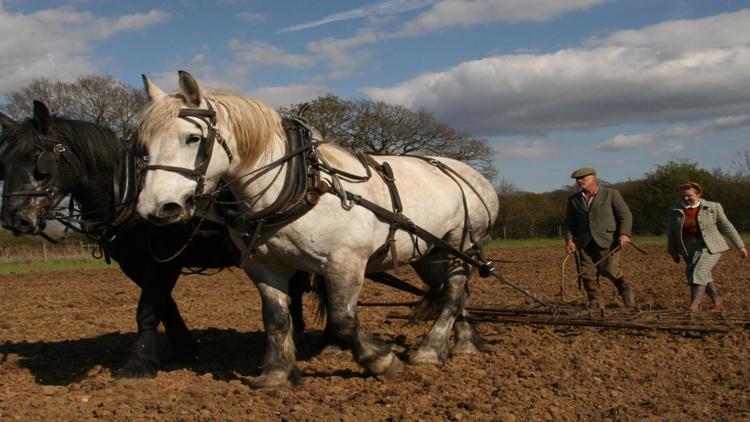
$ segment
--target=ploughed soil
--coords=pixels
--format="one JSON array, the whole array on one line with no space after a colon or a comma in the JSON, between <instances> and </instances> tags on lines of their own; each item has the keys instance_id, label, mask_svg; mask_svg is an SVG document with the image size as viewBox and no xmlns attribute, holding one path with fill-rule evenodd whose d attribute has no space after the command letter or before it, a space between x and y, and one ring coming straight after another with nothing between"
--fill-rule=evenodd
<instances>
[{"instance_id":1,"label":"ploughed soil","mask_svg":"<svg viewBox=\"0 0 750 422\"><path fill-rule=\"evenodd\" d=\"M477 322L477 328L488 345L482 356L454 357L442 367L404 365L397 377L384 381L364 375L347 350L318 355L316 347L322 327L315 319L311 299L306 297L308 330L297 342L299 366L304 376L299 388L255 391L248 385L259 373L265 346L257 290L238 269L209 276L182 276L173 294L201 349L201 357L194 364L165 366L154 379L122 380L111 376L125 361L135 336L135 313L139 289L116 269L2 275L0 279L0 420L342 420L346 421L385 420L748 420L750 416L750 330L740 327L719 333L706 333ZM624 253L625 270L636 288L639 301L650 309L686 310L688 290L683 278L683 264L674 264L660 246L646 246L647 257L628 247ZM563 253L561 248L488 250L491 257L511 261L499 265L507 279L552 299L559 291ZM429 327L427 322L412 324L388 314L408 314L408 307L361 307L360 318L364 329L390 342L404 362ZM725 253L714 272L729 314L750 312L750 264L732 251ZM471 305L532 306L532 301L494 280L475 277L471 281ZM367 281L360 299L365 302L401 302L414 300L411 295ZM583 307L585 301L572 278L573 266L568 263L564 297ZM603 289L613 311L621 304L610 282L603 281ZM412 273L405 278L420 286ZM162 335L164 356L169 351Z\"/></svg>"}]
</instances>

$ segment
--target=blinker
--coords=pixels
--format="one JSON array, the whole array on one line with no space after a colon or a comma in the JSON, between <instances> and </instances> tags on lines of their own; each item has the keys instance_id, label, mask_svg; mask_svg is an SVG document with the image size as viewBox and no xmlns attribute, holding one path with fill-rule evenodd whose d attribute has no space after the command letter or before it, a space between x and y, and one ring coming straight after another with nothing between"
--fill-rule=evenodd
<instances>
[{"instance_id":1,"label":"blinker","mask_svg":"<svg viewBox=\"0 0 750 422\"><path fill-rule=\"evenodd\" d=\"M43 151L38 157L36 163L36 170L39 174L46 175L51 175L54 171L57 165L57 161L58 157L56 153L51 151Z\"/></svg>"}]
</instances>

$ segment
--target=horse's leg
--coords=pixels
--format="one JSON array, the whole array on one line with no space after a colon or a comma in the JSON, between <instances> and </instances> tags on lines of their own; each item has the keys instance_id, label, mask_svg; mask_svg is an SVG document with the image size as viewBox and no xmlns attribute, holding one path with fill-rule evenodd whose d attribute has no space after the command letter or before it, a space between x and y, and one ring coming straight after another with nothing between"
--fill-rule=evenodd
<instances>
[{"instance_id":1,"label":"horse's leg","mask_svg":"<svg viewBox=\"0 0 750 422\"><path fill-rule=\"evenodd\" d=\"M252 382L252 387L259 388L292 387L300 382L300 372L296 365L296 359L291 316L289 310L290 299L288 293L288 284L293 273L285 268L266 265L262 266L249 262L244 268L260 292L262 304L262 317L267 339L267 344L262 367L262 374Z\"/></svg>"},{"instance_id":2,"label":"horse's leg","mask_svg":"<svg viewBox=\"0 0 750 422\"><path fill-rule=\"evenodd\" d=\"M457 318L463 313L463 307L467 297L466 282L469 272L468 266L463 262L453 259L441 252L429 255L418 261L414 262L412 266L421 278L434 290L436 284L442 281L443 287L442 291L441 304L438 315L431 329L421 341L420 345L410 358L410 362L414 364L426 364L443 365L449 357L449 343L451 331Z\"/></svg>"},{"instance_id":3,"label":"horse's leg","mask_svg":"<svg viewBox=\"0 0 750 422\"><path fill-rule=\"evenodd\" d=\"M461 315L459 315L454 323L454 337L455 343L451 351L451 356L468 355L475 355L482 354L485 349L485 342L477 332L471 323L468 311L463 308Z\"/></svg>"},{"instance_id":4,"label":"horse's leg","mask_svg":"<svg viewBox=\"0 0 750 422\"><path fill-rule=\"evenodd\" d=\"M184 321L179 311L178 307L171 294L180 274L180 269L175 270L165 274L161 271L162 275L157 283L158 289L156 293L157 310L157 315L164 325L165 331L170 343L171 349L171 353L169 357L169 361L174 363L181 362L190 362L194 361L198 358L199 352L197 345L190 331Z\"/></svg>"},{"instance_id":5,"label":"horse's leg","mask_svg":"<svg viewBox=\"0 0 750 422\"><path fill-rule=\"evenodd\" d=\"M341 259L330 258L325 280L328 300L328 308L329 322L336 337L340 339L351 347L355 361L369 373L387 378L396 374L401 366L399 359L392 351L390 345L379 340L362 330L359 323L357 312L357 303L360 291L363 283L365 262L358 263L347 255Z\"/></svg>"},{"instance_id":6,"label":"horse's leg","mask_svg":"<svg viewBox=\"0 0 750 422\"><path fill-rule=\"evenodd\" d=\"M160 271L155 271L149 262L121 261L120 264L123 271L142 289L136 315L136 319L138 331L137 338L130 356L124 366L115 372L115 376L123 378L133 378L154 377L159 366L159 360L157 344L157 328L163 317L168 319L171 330L170 340L179 338L178 343L188 342L192 344L192 339L170 295L172 289L179 275L179 267L171 267L171 272L164 268ZM174 306L170 309L168 305L170 301Z\"/></svg>"},{"instance_id":7,"label":"horse's leg","mask_svg":"<svg viewBox=\"0 0 750 422\"><path fill-rule=\"evenodd\" d=\"M307 272L297 271L292 277L289 283L289 291L290 301L289 310L291 315L294 332L301 334L305 332L305 325L303 311L303 294L311 290L310 281L310 276Z\"/></svg>"}]
</instances>

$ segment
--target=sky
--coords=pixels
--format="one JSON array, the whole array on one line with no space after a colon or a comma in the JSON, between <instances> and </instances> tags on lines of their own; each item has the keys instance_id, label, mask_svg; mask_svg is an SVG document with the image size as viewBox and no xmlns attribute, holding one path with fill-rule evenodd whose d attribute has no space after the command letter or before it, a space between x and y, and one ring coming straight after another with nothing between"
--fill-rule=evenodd
<instances>
[{"instance_id":1,"label":"sky","mask_svg":"<svg viewBox=\"0 0 750 422\"><path fill-rule=\"evenodd\" d=\"M498 178L524 191L543 192L570 185L570 172L579 167L596 167L601 178L613 183L638 178L671 160L697 162L702 168L733 171L742 167L739 153L750 150L750 0L394 0L348 1L175 0L171 1L99 0L54 1L0 0L0 99L38 78L71 81L88 74L107 74L138 88L144 73L165 91L177 88L177 70L187 70L208 87L230 89L281 107L331 93L345 99L370 99L431 112L439 120L467 134L487 139L493 148Z\"/></svg>"}]
</instances>

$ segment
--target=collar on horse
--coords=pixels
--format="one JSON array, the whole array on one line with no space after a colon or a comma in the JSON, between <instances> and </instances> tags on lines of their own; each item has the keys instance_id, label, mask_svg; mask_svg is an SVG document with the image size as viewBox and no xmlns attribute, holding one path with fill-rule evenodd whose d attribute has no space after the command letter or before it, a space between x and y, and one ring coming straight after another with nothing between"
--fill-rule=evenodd
<instances>
[{"instance_id":1,"label":"collar on horse","mask_svg":"<svg viewBox=\"0 0 750 422\"><path fill-rule=\"evenodd\" d=\"M219 206L217 211L222 219L230 226L238 230L251 251L264 228L285 225L290 223L305 214L317 204L321 195L330 190L330 186L320 178L320 159L316 146L323 142L313 140L311 129L301 117L283 118L282 123L287 140L286 147L287 153L279 159L257 170L264 171L279 165L287 164L283 187L274 202L260 211L252 211L242 203L235 209Z\"/></svg>"}]
</instances>

